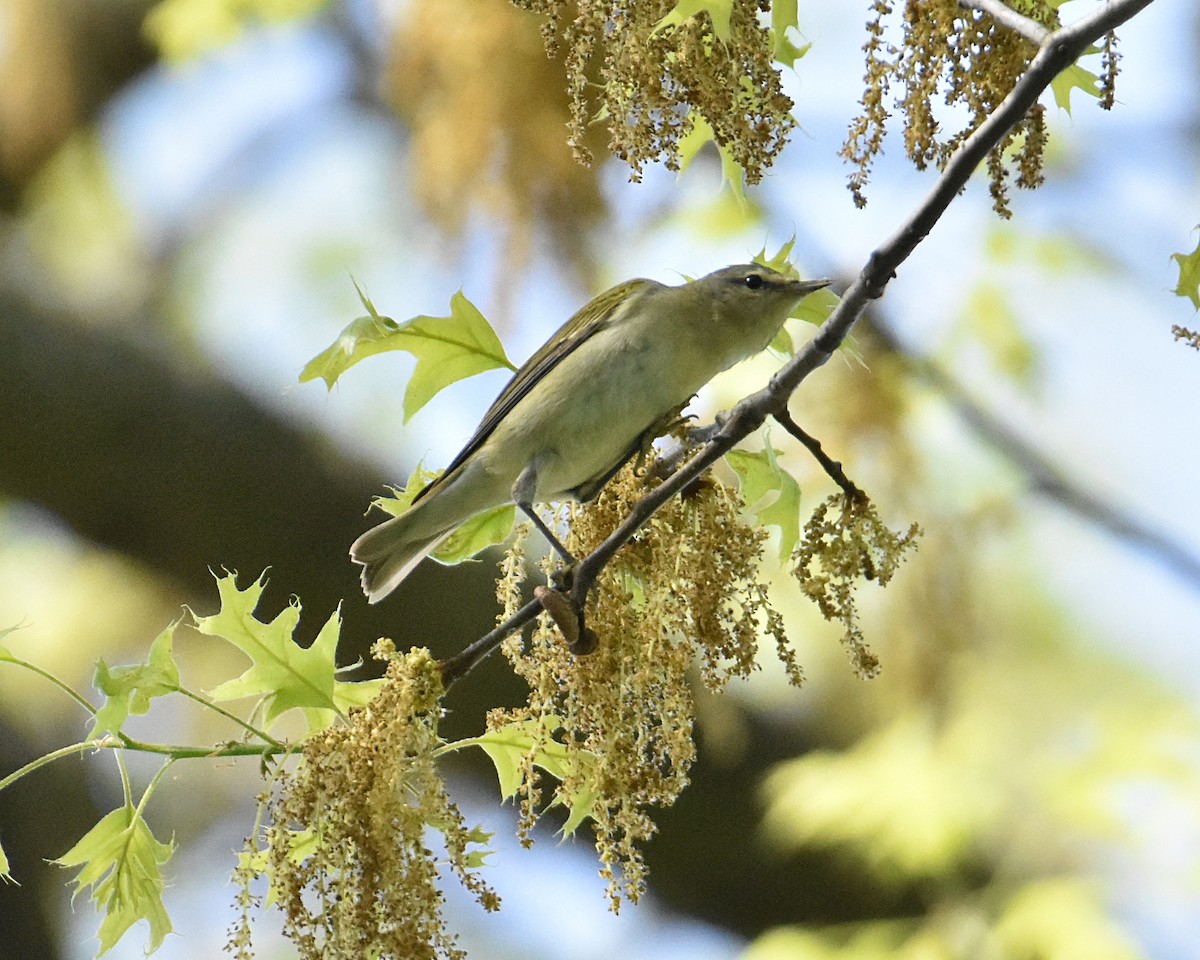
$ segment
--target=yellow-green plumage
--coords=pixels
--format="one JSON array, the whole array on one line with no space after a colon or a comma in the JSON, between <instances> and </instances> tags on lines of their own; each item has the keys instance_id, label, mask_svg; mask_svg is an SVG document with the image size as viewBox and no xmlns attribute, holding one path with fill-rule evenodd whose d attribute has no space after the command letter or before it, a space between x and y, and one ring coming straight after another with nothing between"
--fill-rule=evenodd
<instances>
[{"instance_id":1,"label":"yellow-green plumage","mask_svg":"<svg viewBox=\"0 0 1200 960\"><path fill-rule=\"evenodd\" d=\"M601 294L584 306L520 368L488 410L475 433L444 473L417 496L410 510L367 531L351 547L351 558L363 566L363 588L373 603L383 598L447 535L474 513L517 499L539 502L591 496L669 410L679 407L717 373L766 347L800 299L829 281L795 281L756 263L728 267L690 283L673 287L642 279L627 281Z\"/></svg>"}]
</instances>

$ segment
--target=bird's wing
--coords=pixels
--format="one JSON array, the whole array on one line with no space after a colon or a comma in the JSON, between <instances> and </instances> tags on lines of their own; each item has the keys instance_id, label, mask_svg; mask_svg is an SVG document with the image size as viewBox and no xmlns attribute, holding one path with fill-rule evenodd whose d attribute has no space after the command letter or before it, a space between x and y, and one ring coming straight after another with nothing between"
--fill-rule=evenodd
<instances>
[{"instance_id":1,"label":"bird's wing","mask_svg":"<svg viewBox=\"0 0 1200 960\"><path fill-rule=\"evenodd\" d=\"M502 420L541 379L567 356L607 324L614 314L631 303L637 293L654 282L643 279L633 279L620 284L600 294L575 313L558 332L520 367L487 411L474 434L442 474L421 490L413 500L414 504L449 479L487 440Z\"/></svg>"}]
</instances>

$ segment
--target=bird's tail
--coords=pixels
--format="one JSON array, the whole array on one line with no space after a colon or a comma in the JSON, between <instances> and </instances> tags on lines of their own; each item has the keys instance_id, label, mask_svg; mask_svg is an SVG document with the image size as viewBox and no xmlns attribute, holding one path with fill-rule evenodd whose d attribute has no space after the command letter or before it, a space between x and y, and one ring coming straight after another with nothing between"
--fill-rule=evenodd
<instances>
[{"instance_id":1,"label":"bird's tail","mask_svg":"<svg viewBox=\"0 0 1200 960\"><path fill-rule=\"evenodd\" d=\"M426 556L447 538L453 530L453 526L430 535L413 530L413 512L382 522L364 533L350 547L350 556L353 561L362 565L361 583L370 603L377 603L392 592Z\"/></svg>"}]
</instances>

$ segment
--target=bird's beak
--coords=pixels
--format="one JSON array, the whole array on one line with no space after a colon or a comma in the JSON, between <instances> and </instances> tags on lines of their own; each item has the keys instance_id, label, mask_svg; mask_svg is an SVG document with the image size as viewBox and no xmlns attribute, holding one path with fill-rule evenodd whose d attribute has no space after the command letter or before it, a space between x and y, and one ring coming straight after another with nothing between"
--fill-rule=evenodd
<instances>
[{"instance_id":1,"label":"bird's beak","mask_svg":"<svg viewBox=\"0 0 1200 960\"><path fill-rule=\"evenodd\" d=\"M802 280L795 280L790 283L792 288L799 296L805 296L828 286L832 283L832 279L824 278L826 279Z\"/></svg>"}]
</instances>

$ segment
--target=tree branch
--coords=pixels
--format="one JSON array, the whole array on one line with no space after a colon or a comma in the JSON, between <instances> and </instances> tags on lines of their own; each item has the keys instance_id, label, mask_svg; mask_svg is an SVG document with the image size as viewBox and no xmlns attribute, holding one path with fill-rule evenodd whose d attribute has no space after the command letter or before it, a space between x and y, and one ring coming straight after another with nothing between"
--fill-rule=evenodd
<instances>
[{"instance_id":1,"label":"tree branch","mask_svg":"<svg viewBox=\"0 0 1200 960\"><path fill-rule=\"evenodd\" d=\"M602 570L620 548L666 502L762 424L769 415L785 414L788 400L801 383L832 356L870 301L880 297L900 266L931 231L955 197L963 190L974 171L1020 120L1059 73L1076 61L1093 43L1144 9L1153 0L1111 0L1097 11L1047 35L1025 73L993 113L970 135L950 158L931 191L909 219L868 257L867 263L813 339L774 375L766 387L740 401L730 412L718 416L719 429L703 447L684 461L663 483L640 500L611 535L573 569L569 595L577 610L584 610L587 596ZM534 619L544 606L536 599L523 607L512 618L442 665L447 685L464 675L498 646L505 636Z\"/></svg>"},{"instance_id":2,"label":"tree branch","mask_svg":"<svg viewBox=\"0 0 1200 960\"><path fill-rule=\"evenodd\" d=\"M985 13L1002 26L1024 37L1040 47L1052 33L1046 27L1012 9L999 0L958 0L960 7Z\"/></svg>"}]
</instances>

